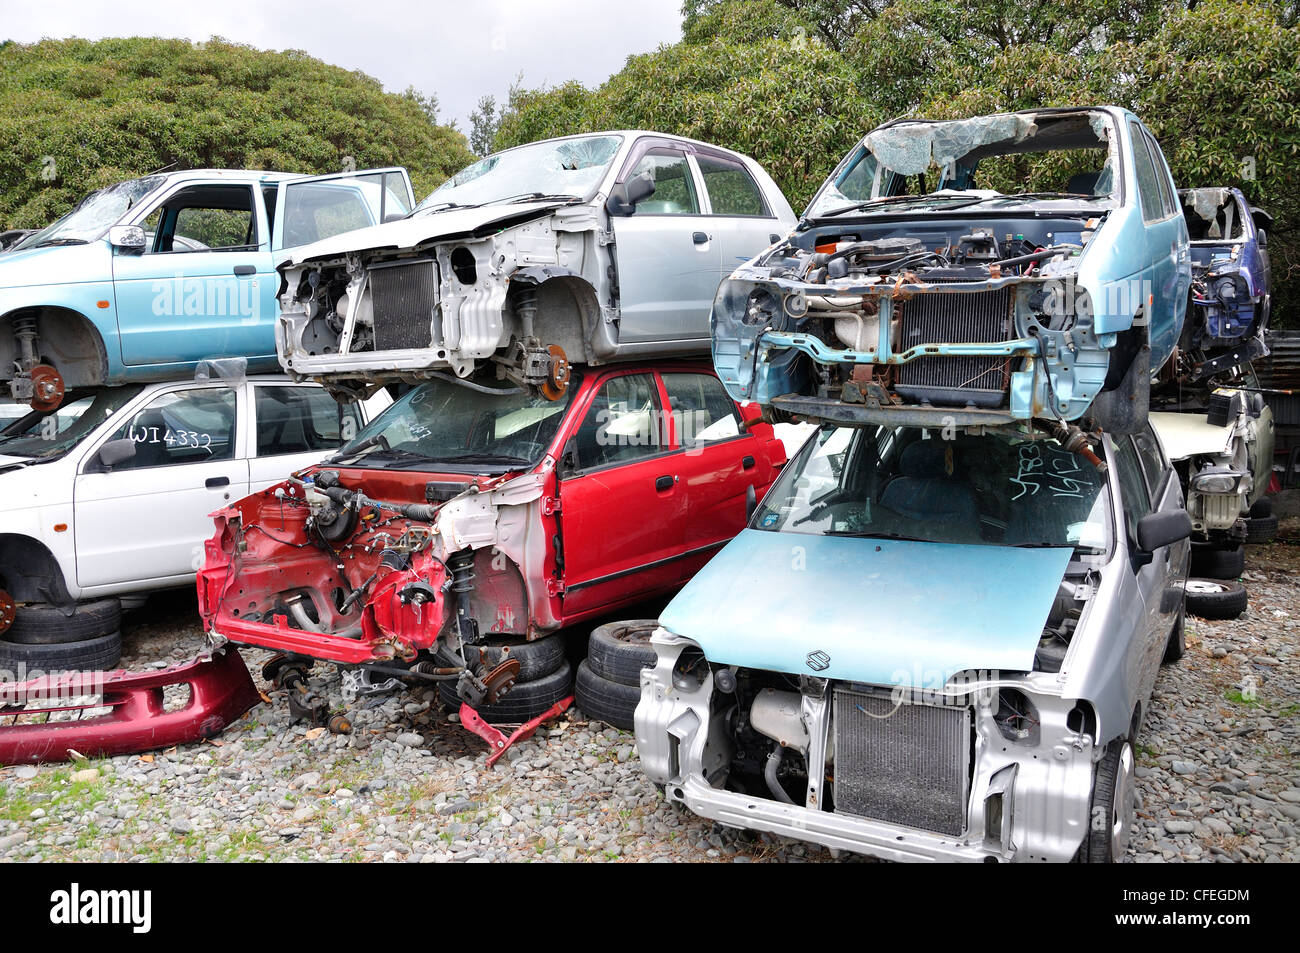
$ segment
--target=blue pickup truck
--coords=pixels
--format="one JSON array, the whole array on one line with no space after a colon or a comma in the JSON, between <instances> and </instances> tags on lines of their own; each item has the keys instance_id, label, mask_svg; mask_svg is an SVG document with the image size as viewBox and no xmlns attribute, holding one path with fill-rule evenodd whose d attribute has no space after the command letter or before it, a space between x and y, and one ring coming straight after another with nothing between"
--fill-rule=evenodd
<instances>
[{"instance_id":1,"label":"blue pickup truck","mask_svg":"<svg viewBox=\"0 0 1300 953\"><path fill-rule=\"evenodd\" d=\"M72 212L0 253L0 381L7 382L10 396L42 410L57 407L66 388L160 380L190 373L205 359L246 358L248 371L279 371L274 340L279 278L274 268L292 249L343 232L405 216L415 206L410 181L404 168L387 168L310 177L274 172L228 170L193 170L151 175L118 183L88 195Z\"/></svg>"}]
</instances>

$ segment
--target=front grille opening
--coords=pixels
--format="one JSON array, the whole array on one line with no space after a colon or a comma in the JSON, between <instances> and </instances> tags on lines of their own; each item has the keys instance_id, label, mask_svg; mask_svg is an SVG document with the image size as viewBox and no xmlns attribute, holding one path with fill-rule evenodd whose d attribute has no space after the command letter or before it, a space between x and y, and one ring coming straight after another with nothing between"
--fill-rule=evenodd
<instances>
[{"instance_id":1,"label":"front grille opening","mask_svg":"<svg viewBox=\"0 0 1300 953\"><path fill-rule=\"evenodd\" d=\"M920 345L947 343L995 343L1009 340L1012 333L1014 290L1007 287L990 291L967 293L927 292L896 305L902 334L894 349L901 351ZM1004 356L964 356L924 355L898 367L897 392L913 401L948 406L998 406L1010 383L1011 359Z\"/></svg>"},{"instance_id":2,"label":"front grille opening","mask_svg":"<svg viewBox=\"0 0 1300 953\"><path fill-rule=\"evenodd\" d=\"M939 705L900 703L889 695L839 688L834 695L834 811L956 837L964 832L973 763L973 712L969 705Z\"/></svg>"},{"instance_id":3,"label":"front grille opening","mask_svg":"<svg viewBox=\"0 0 1300 953\"><path fill-rule=\"evenodd\" d=\"M433 330L437 299L437 271L435 262L430 260L375 267L368 272L368 283L372 301L375 351L427 348L433 346Z\"/></svg>"}]
</instances>

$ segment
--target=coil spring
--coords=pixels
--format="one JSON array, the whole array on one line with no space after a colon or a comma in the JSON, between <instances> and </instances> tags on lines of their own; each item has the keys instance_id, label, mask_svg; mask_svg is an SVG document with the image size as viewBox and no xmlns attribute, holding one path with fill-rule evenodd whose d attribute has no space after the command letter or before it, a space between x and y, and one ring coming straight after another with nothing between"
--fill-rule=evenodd
<instances>
[{"instance_id":1,"label":"coil spring","mask_svg":"<svg viewBox=\"0 0 1300 953\"><path fill-rule=\"evenodd\" d=\"M466 549L449 556L446 562L451 574L451 590L456 593L466 593L473 590L476 576L473 570L473 551Z\"/></svg>"}]
</instances>

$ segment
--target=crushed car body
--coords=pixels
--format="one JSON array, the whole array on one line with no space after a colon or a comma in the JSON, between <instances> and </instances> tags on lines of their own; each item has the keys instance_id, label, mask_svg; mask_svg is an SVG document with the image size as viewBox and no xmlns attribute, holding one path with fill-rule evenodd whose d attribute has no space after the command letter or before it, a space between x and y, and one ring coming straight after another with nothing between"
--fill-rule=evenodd
<instances>
[{"instance_id":1,"label":"crushed car body","mask_svg":"<svg viewBox=\"0 0 1300 953\"><path fill-rule=\"evenodd\" d=\"M785 460L784 447L755 407L737 408L705 363L661 362L574 370L572 385L555 401L522 387L491 388L451 378L429 382L404 396L330 461L219 510L198 583L200 612L213 639L277 650L292 660L324 660L343 667L345 697L392 689L405 680L445 683L449 701L494 705L519 681L529 652L562 626L678 587L743 526L748 499L761 497ZM563 699L562 692L516 713L526 721ZM569 671L559 650L544 675Z\"/></svg>"},{"instance_id":2,"label":"crushed car body","mask_svg":"<svg viewBox=\"0 0 1300 953\"><path fill-rule=\"evenodd\" d=\"M1132 820L1134 743L1160 663L1182 654L1182 594L1190 528L1177 484L1155 438L1098 437L1091 458L1029 428L957 428L944 440L937 429L826 425L814 435L784 471L743 532L673 598L652 638L656 665L642 670L635 719L637 748L646 773L672 800L725 825L764 831L895 861L1108 861L1122 855Z\"/></svg>"},{"instance_id":3,"label":"crushed car body","mask_svg":"<svg viewBox=\"0 0 1300 953\"><path fill-rule=\"evenodd\" d=\"M734 272L719 288L712 316L714 365L733 396L813 418L895 424L993 424L1040 418L1074 421L1089 415L1110 432L1134 432L1145 419L1150 374L1170 357L1182 331L1191 276L1187 230L1163 154L1137 117L1118 107L1037 110L948 121L895 120L874 130L843 160L809 205L794 233Z\"/></svg>"},{"instance_id":4,"label":"crushed car body","mask_svg":"<svg viewBox=\"0 0 1300 953\"><path fill-rule=\"evenodd\" d=\"M282 367L291 374L319 380L334 389L368 392L378 383L425 380L441 372L469 378L478 371L557 394L565 387L567 366L708 353L708 314L719 279L792 228L795 216L771 178L749 157L692 140L642 131L617 131L542 141L488 156L449 179L404 219L299 249L283 267L277 342Z\"/></svg>"}]
</instances>

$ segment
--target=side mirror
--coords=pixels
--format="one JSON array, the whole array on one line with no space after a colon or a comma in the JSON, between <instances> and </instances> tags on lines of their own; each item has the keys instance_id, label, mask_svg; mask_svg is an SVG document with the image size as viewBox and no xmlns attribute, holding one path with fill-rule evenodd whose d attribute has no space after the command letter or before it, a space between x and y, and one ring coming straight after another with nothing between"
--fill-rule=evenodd
<instances>
[{"instance_id":1,"label":"side mirror","mask_svg":"<svg viewBox=\"0 0 1300 953\"><path fill-rule=\"evenodd\" d=\"M630 216L634 213L636 204L654 194L656 187L652 173L647 171L625 182L614 185L606 204L606 209L610 215L621 216Z\"/></svg>"},{"instance_id":2,"label":"side mirror","mask_svg":"<svg viewBox=\"0 0 1300 953\"><path fill-rule=\"evenodd\" d=\"M1192 532L1192 523L1190 517L1184 509L1176 511L1152 513L1139 520L1137 527L1137 540L1139 549L1144 553L1150 554L1159 549L1189 537Z\"/></svg>"},{"instance_id":3,"label":"side mirror","mask_svg":"<svg viewBox=\"0 0 1300 953\"><path fill-rule=\"evenodd\" d=\"M383 219L384 224L403 220L407 217L407 213L397 211L399 212L391 212L385 215Z\"/></svg>"},{"instance_id":4,"label":"side mirror","mask_svg":"<svg viewBox=\"0 0 1300 953\"><path fill-rule=\"evenodd\" d=\"M564 446L558 466L559 476L563 478L577 473L579 469L576 439L571 437Z\"/></svg>"},{"instance_id":5,"label":"side mirror","mask_svg":"<svg viewBox=\"0 0 1300 953\"><path fill-rule=\"evenodd\" d=\"M750 522L757 507L757 501L756 490L752 484L747 486L745 500L746 498L746 525Z\"/></svg>"},{"instance_id":6,"label":"side mirror","mask_svg":"<svg viewBox=\"0 0 1300 953\"><path fill-rule=\"evenodd\" d=\"M100 471L110 471L115 466L134 458L136 451L135 441L129 438L121 438L110 441L102 446L94 458L96 469Z\"/></svg>"},{"instance_id":7,"label":"side mirror","mask_svg":"<svg viewBox=\"0 0 1300 953\"><path fill-rule=\"evenodd\" d=\"M112 226L108 232L108 241L115 248L125 251L134 251L143 252L147 243L146 234L143 228L139 226Z\"/></svg>"}]
</instances>

